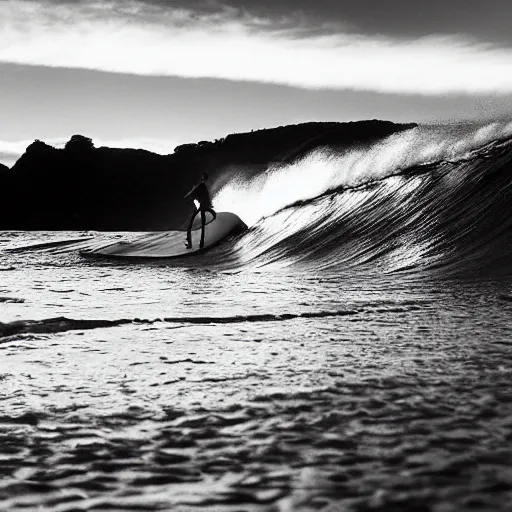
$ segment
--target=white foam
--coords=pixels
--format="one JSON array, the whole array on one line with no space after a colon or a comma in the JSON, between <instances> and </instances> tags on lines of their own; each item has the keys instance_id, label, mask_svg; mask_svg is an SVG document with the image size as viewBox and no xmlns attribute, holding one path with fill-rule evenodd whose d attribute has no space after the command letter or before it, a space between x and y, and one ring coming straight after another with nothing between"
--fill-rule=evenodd
<instances>
[{"instance_id":1,"label":"white foam","mask_svg":"<svg viewBox=\"0 0 512 512\"><path fill-rule=\"evenodd\" d=\"M512 122L503 121L483 124L428 125L397 133L371 145L362 145L336 152L327 148L318 148L292 164L284 165L272 165L263 173L253 178L247 178L242 168L215 196L215 204L218 209L233 212L240 216L249 226L285 207L298 201L311 199L340 186L355 186L387 177L414 166L445 160L452 161L467 158L470 152L477 150L495 140L504 139L512 135Z\"/></svg>"}]
</instances>

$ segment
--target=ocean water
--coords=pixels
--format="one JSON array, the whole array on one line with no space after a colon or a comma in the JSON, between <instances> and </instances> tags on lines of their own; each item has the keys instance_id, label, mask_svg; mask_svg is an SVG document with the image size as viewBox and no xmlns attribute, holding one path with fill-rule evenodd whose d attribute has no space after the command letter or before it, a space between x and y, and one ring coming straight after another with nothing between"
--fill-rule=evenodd
<instances>
[{"instance_id":1,"label":"ocean water","mask_svg":"<svg viewBox=\"0 0 512 512\"><path fill-rule=\"evenodd\" d=\"M512 499L512 220L510 124L422 128L338 153L323 148L285 166L271 166L265 174L245 181L241 169L215 197L216 208L237 213L251 229L198 257L150 263L84 259L79 251L136 235L123 233L98 233L69 244L36 246L56 239L75 240L83 233L0 232L0 510L131 510L286 511L508 510Z\"/></svg>"}]
</instances>

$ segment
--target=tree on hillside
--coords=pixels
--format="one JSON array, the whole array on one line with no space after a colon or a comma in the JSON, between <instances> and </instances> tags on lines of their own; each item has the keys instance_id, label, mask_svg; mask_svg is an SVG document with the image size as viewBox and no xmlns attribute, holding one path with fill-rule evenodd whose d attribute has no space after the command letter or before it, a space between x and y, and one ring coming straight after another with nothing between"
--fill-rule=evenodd
<instances>
[{"instance_id":1,"label":"tree on hillside","mask_svg":"<svg viewBox=\"0 0 512 512\"><path fill-rule=\"evenodd\" d=\"M26 149L26 153L34 153L46 151L50 150L54 150L55 149L51 146L38 139L37 138L34 142L29 145Z\"/></svg>"},{"instance_id":2,"label":"tree on hillside","mask_svg":"<svg viewBox=\"0 0 512 512\"><path fill-rule=\"evenodd\" d=\"M94 144L91 138L89 138L78 134L72 136L65 146L65 150L74 153L83 153L88 152L94 149Z\"/></svg>"}]
</instances>

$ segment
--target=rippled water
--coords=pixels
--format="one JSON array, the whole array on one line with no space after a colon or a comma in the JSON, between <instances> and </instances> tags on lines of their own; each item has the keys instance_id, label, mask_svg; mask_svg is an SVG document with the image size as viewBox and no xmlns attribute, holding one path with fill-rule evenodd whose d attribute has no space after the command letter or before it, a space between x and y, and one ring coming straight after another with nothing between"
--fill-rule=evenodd
<instances>
[{"instance_id":1,"label":"rippled water","mask_svg":"<svg viewBox=\"0 0 512 512\"><path fill-rule=\"evenodd\" d=\"M59 255L37 251L0 255L0 510L210 510L214 511L377 510L507 510L512 500L512 283L508 281L438 281L370 275L309 275L304 272L244 272L233 274L172 268L166 265L117 264L84 260L75 254ZM44 234L5 233L0 236L2 246L45 240Z\"/></svg>"}]
</instances>

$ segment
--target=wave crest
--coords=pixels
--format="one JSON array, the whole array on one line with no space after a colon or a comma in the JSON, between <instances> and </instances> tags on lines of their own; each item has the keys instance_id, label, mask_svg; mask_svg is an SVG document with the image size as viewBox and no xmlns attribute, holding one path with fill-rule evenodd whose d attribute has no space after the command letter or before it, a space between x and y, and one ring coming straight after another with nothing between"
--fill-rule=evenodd
<instances>
[{"instance_id":1,"label":"wave crest","mask_svg":"<svg viewBox=\"0 0 512 512\"><path fill-rule=\"evenodd\" d=\"M443 161L458 161L469 158L473 152L481 150L487 144L507 139L512 136L512 122L503 121L486 124L433 125L421 126L392 134L375 142L357 144L341 150L325 146L316 149L290 163L272 165L264 172L257 175L247 176L244 169L230 172L232 179L215 195L215 206L222 211L232 211L242 218L247 225L252 226L262 219L294 203L314 198L339 187L352 187L388 177L410 168Z\"/></svg>"}]
</instances>

